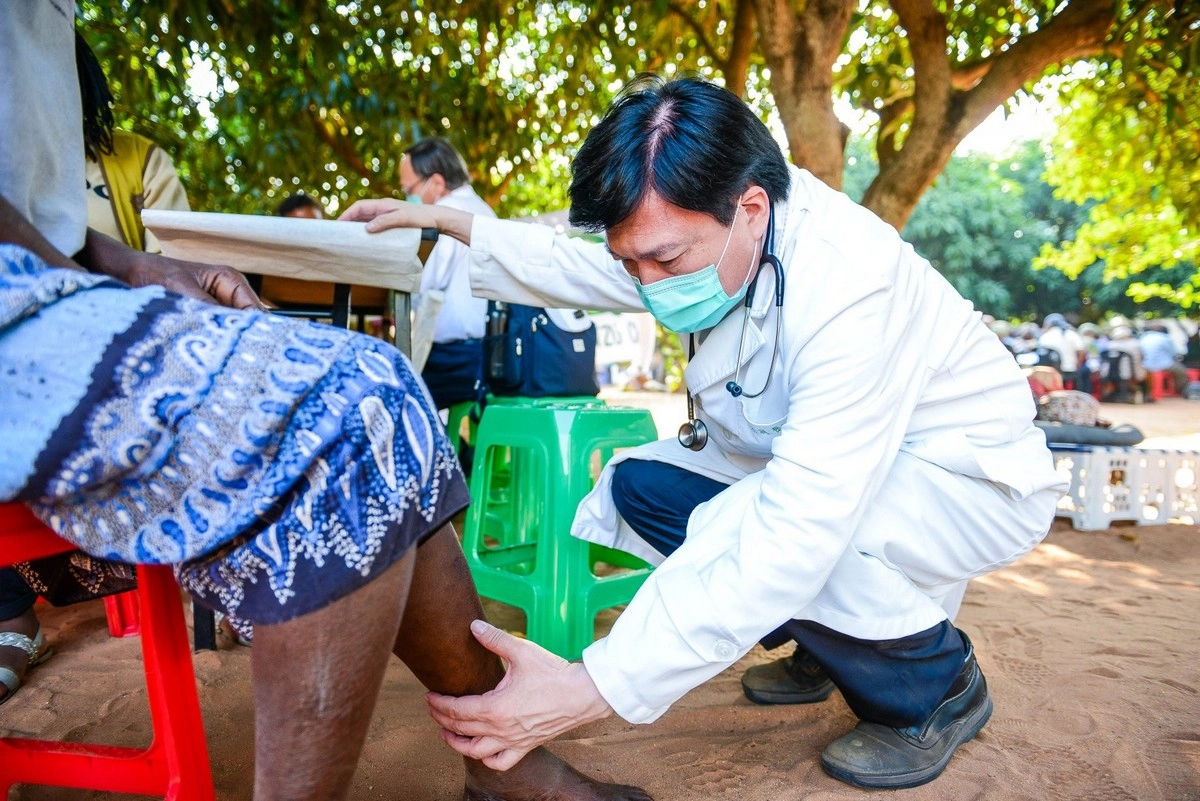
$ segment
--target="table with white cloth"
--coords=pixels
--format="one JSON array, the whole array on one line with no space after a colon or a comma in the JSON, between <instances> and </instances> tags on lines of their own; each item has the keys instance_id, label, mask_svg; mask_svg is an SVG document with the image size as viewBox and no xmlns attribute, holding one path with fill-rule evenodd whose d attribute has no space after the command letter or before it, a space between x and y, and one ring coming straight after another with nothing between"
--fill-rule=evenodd
<instances>
[{"instance_id":1,"label":"table with white cloth","mask_svg":"<svg viewBox=\"0 0 1200 801\"><path fill-rule=\"evenodd\" d=\"M394 344L412 358L428 347L411 323L412 295L420 288L422 263L436 239L436 230L396 229L368 234L363 223L268 216L146 209L142 214L143 223L159 240L166 256L192 261L228 265L246 274L264 276L267 296L278 300L281 307L304 314L304 309L331 319L334 325L347 328L350 311L367 308L379 310L395 321Z\"/></svg>"}]
</instances>

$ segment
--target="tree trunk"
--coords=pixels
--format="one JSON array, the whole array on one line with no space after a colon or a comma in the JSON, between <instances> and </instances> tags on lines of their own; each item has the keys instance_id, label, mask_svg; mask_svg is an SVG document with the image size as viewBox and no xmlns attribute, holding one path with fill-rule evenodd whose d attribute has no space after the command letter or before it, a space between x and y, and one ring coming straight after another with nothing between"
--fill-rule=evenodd
<instances>
[{"instance_id":1,"label":"tree trunk","mask_svg":"<svg viewBox=\"0 0 1200 801\"><path fill-rule=\"evenodd\" d=\"M792 0L755 0L761 45L766 63L771 70L770 85L786 132L792 160L834 188L841 189L844 165L844 142L843 125L834 112L832 67L841 49L852 13L857 4L852 0L810 0L801 11L794 10Z\"/></svg>"},{"instance_id":2,"label":"tree trunk","mask_svg":"<svg viewBox=\"0 0 1200 801\"><path fill-rule=\"evenodd\" d=\"M882 116L907 120L908 131L898 139L883 125L877 147L881 169L864 196L862 204L901 230L921 197L939 175L961 141L1019 89L1041 77L1049 66L1100 53L1115 19L1112 0L1071 0L1052 20L981 62L954 65L947 54L948 24L929 0L890 0L907 35L914 76L911 96L899 98ZM787 135L793 161L836 189L842 186L844 128L832 110L832 66L841 49L855 3L836 0L811 0L794 5L792 0L756 0L762 49L771 74L771 86Z\"/></svg>"}]
</instances>

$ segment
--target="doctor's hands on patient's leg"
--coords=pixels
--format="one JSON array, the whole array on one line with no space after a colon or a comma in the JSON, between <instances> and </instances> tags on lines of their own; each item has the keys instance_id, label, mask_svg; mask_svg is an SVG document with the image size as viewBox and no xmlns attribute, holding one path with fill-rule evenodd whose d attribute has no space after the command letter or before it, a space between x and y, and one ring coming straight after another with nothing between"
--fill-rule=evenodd
<instances>
[{"instance_id":1,"label":"doctor's hands on patient's leg","mask_svg":"<svg viewBox=\"0 0 1200 801\"><path fill-rule=\"evenodd\" d=\"M592 799L596 801L649 801L650 796L637 787L597 782L580 773L539 745L582 723L604 717L612 712L579 664L573 665L535 645L483 623L483 611L456 535L448 525L419 547L415 572L395 652L430 691L428 698L435 720L444 727L443 738L465 757L467 776L466 799L534 799L552 801ZM491 725L452 721L436 708L490 705L487 699L499 699L497 717L507 724L505 731L532 729L531 736L483 741L478 735L465 736L464 728L473 731ZM584 697L593 699L578 709L570 704ZM452 734L445 731L448 723L456 728ZM502 659L510 665L507 676ZM581 685L578 673L590 688Z\"/></svg>"},{"instance_id":2,"label":"doctor's hands on patient's leg","mask_svg":"<svg viewBox=\"0 0 1200 801\"><path fill-rule=\"evenodd\" d=\"M479 619L471 626L473 634L486 648L501 657L509 666L508 673L494 689L481 695L460 698L430 693L427 699L434 719L443 727L443 737L454 749L467 756L482 760L487 766L507 770L532 749L584 723L607 717L613 711L600 694L581 663L572 663L547 651L534 643L513 636Z\"/></svg>"}]
</instances>

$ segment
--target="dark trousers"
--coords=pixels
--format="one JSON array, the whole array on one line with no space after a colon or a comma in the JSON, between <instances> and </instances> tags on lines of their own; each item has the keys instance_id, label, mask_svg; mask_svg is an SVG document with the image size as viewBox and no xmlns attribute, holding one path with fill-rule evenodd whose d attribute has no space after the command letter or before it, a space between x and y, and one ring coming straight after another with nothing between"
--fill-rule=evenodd
<instances>
[{"instance_id":1,"label":"dark trousers","mask_svg":"<svg viewBox=\"0 0 1200 801\"><path fill-rule=\"evenodd\" d=\"M0 568L0 621L10 620L19 616L32 607L37 599L37 595L13 568Z\"/></svg>"},{"instance_id":2,"label":"dark trousers","mask_svg":"<svg viewBox=\"0 0 1200 801\"><path fill-rule=\"evenodd\" d=\"M922 723L931 716L963 666L965 647L962 637L949 621L899 639L878 641L857 639L811 621L792 620L765 638L762 644L771 649L792 638L825 669L854 713L863 720L897 728ZM665 555L673 553L685 539L687 521L695 507L719 494L727 485L675 466L650 461L626 460L615 467L612 487L615 505L627 523L654 548Z\"/></svg>"},{"instance_id":3,"label":"dark trousers","mask_svg":"<svg viewBox=\"0 0 1200 801\"><path fill-rule=\"evenodd\" d=\"M434 343L422 372L422 378L428 387L437 409L446 409L458 403L477 400L483 372L483 339L470 339L446 343Z\"/></svg>"}]
</instances>

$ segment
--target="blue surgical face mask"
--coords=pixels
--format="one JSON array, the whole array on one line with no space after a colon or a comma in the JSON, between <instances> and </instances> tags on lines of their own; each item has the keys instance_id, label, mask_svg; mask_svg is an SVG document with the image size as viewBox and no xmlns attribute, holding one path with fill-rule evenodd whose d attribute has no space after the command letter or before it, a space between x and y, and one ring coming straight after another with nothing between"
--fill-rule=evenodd
<instances>
[{"instance_id":1,"label":"blue surgical face mask","mask_svg":"<svg viewBox=\"0 0 1200 801\"><path fill-rule=\"evenodd\" d=\"M732 238L733 228L731 224L730 232L721 255L717 262L696 272L666 278L644 286L635 278L635 287L643 303L653 316L665 327L678 333L694 333L717 325L746 295L750 270L741 286L733 296L727 295L721 283L718 271Z\"/></svg>"},{"instance_id":2,"label":"blue surgical face mask","mask_svg":"<svg viewBox=\"0 0 1200 801\"><path fill-rule=\"evenodd\" d=\"M406 201L418 205L423 204L422 196L415 191L419 187L422 192L432 176L419 180L413 187L413 191L409 192L406 192Z\"/></svg>"}]
</instances>

